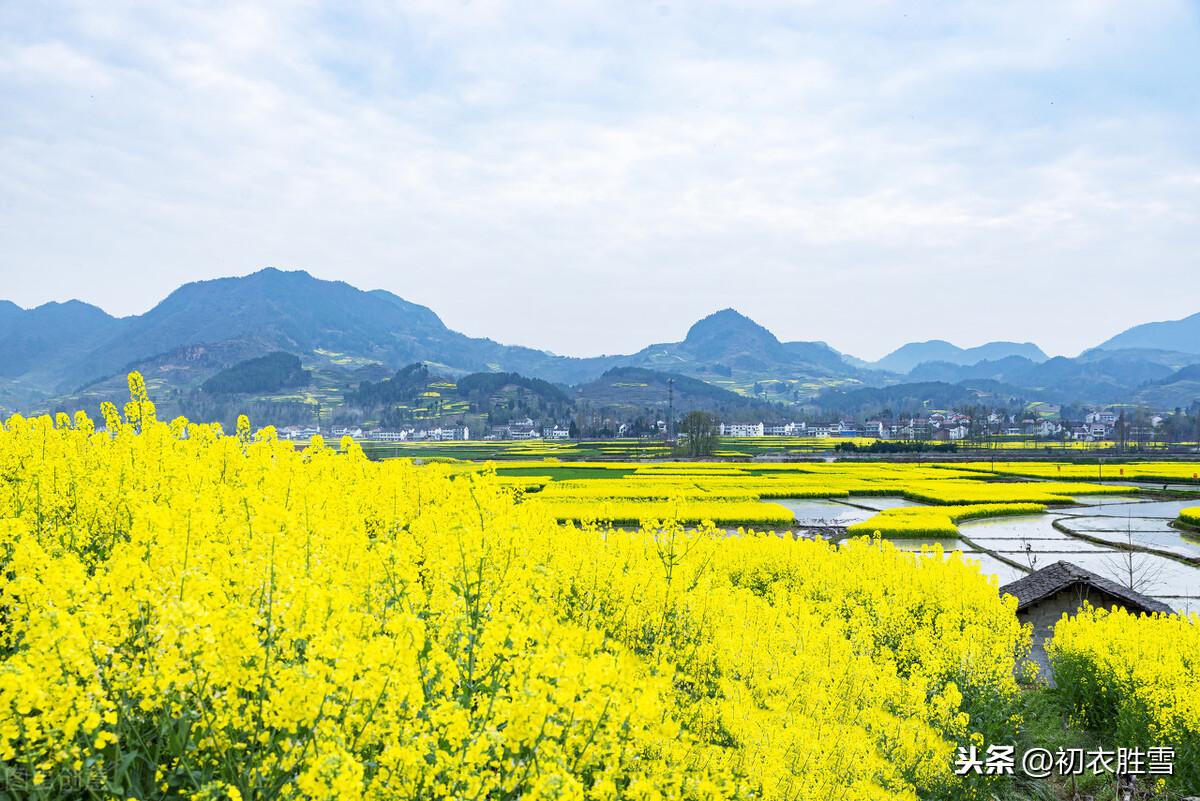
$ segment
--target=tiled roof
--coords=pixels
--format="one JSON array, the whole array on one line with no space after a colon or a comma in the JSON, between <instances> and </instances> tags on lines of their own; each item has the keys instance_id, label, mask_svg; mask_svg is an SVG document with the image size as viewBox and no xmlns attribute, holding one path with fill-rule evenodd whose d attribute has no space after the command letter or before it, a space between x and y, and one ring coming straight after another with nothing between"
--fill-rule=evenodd
<instances>
[{"instance_id":1,"label":"tiled roof","mask_svg":"<svg viewBox=\"0 0 1200 801\"><path fill-rule=\"evenodd\" d=\"M1121 600L1133 611L1173 613L1170 606L1122 586L1115 582L1097 575L1069 562L1059 561L1000 588L1001 594L1010 594L1018 598L1018 611L1030 605L1075 585L1085 585L1093 587Z\"/></svg>"}]
</instances>

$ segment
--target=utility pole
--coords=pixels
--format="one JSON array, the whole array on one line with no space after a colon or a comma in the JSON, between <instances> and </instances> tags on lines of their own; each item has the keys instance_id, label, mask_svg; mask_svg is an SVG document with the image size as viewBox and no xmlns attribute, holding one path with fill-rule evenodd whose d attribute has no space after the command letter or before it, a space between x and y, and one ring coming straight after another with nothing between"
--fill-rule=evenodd
<instances>
[{"instance_id":1,"label":"utility pole","mask_svg":"<svg viewBox=\"0 0 1200 801\"><path fill-rule=\"evenodd\" d=\"M667 439L669 444L674 444L675 439L673 425L673 394L674 378L668 378L668 409L667 432Z\"/></svg>"}]
</instances>

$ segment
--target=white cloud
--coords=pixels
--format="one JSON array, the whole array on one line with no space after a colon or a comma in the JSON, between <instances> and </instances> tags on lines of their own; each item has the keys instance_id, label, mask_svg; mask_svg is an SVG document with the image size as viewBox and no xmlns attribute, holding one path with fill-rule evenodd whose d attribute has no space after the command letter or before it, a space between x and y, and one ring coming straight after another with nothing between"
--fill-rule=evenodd
<instances>
[{"instance_id":1,"label":"white cloud","mask_svg":"<svg viewBox=\"0 0 1200 801\"><path fill-rule=\"evenodd\" d=\"M0 10L0 262L7 295L26 305L73 294L121 313L142 312L182 281L279 265L386 289L429 306L466 332L578 354L625 351L680 336L692 320L732 304L787 338L814 338L872 356L908 339L949 338L968 346L992 338L1034 339L1050 350L1074 352L1131 323L1196 312L1200 165L1194 143L1197 92L1177 72L1200 61L1186 46L1197 30L1195 11L1185 4L848 4L574 4L564 6L494 2L338 4L48 5Z\"/></svg>"}]
</instances>

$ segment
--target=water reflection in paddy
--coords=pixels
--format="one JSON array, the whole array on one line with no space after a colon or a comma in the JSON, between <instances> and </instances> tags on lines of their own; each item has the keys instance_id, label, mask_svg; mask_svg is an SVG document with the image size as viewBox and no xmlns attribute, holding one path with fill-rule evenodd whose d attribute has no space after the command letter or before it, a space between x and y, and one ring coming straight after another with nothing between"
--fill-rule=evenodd
<instances>
[{"instance_id":1,"label":"water reflection in paddy","mask_svg":"<svg viewBox=\"0 0 1200 801\"><path fill-rule=\"evenodd\" d=\"M842 527L869 519L875 512L828 500L785 498L771 501L787 507L795 516L797 525L801 527L824 526L835 526Z\"/></svg>"},{"instance_id":2,"label":"water reflection in paddy","mask_svg":"<svg viewBox=\"0 0 1200 801\"><path fill-rule=\"evenodd\" d=\"M1200 484L1194 483L1179 483L1144 481L1110 481L1106 480L1096 482L1110 485L1135 487L1147 489L1164 490L1178 492L1200 492Z\"/></svg>"},{"instance_id":3,"label":"water reflection in paddy","mask_svg":"<svg viewBox=\"0 0 1200 801\"><path fill-rule=\"evenodd\" d=\"M1051 514L1055 513L1110 516L1155 517L1171 519L1177 518L1182 509L1198 505L1197 498L1168 501L1131 502L1127 501L1105 504L1099 507L1091 506L1085 508L1073 507L1051 510Z\"/></svg>"},{"instance_id":4,"label":"water reflection in paddy","mask_svg":"<svg viewBox=\"0 0 1200 801\"><path fill-rule=\"evenodd\" d=\"M896 496L855 496L848 499L837 500L793 498L775 499L771 500L788 508L795 515L797 527L837 526L842 527L869 519L878 511L891 508L920 505L902 497Z\"/></svg>"},{"instance_id":5,"label":"water reflection in paddy","mask_svg":"<svg viewBox=\"0 0 1200 801\"><path fill-rule=\"evenodd\" d=\"M1099 516L1073 516L1061 518L1060 525L1064 525L1074 531L1144 531L1160 531L1164 530L1173 531L1169 526L1170 520L1166 518L1126 516L1115 515L1109 516Z\"/></svg>"},{"instance_id":6,"label":"water reflection in paddy","mask_svg":"<svg viewBox=\"0 0 1200 801\"><path fill-rule=\"evenodd\" d=\"M1088 536L1100 539L1118 547L1131 541L1135 544L1167 551L1188 558L1200 558L1200 540L1185 536L1178 530L1168 525L1169 521L1155 518L1139 518L1125 519L1118 517L1072 517L1061 519L1060 525Z\"/></svg>"},{"instance_id":7,"label":"water reflection in paddy","mask_svg":"<svg viewBox=\"0 0 1200 801\"><path fill-rule=\"evenodd\" d=\"M1025 545L1029 545L1035 554L1064 554L1080 552L1108 551L1109 549L1102 545L1082 540L1065 537L1057 540L1039 539L991 538L971 537L972 541L978 548L1008 554L1021 554L1019 561L1024 561Z\"/></svg>"},{"instance_id":8,"label":"water reflection in paddy","mask_svg":"<svg viewBox=\"0 0 1200 801\"><path fill-rule=\"evenodd\" d=\"M1127 504L1131 502L1130 495L1116 495L1100 494L1094 495L1083 494L1070 496L1074 499L1073 507L1083 506L1092 507L1119 504Z\"/></svg>"},{"instance_id":9,"label":"water reflection in paddy","mask_svg":"<svg viewBox=\"0 0 1200 801\"><path fill-rule=\"evenodd\" d=\"M846 502L876 510L882 510L892 508L906 507L924 505L899 496L851 496Z\"/></svg>"},{"instance_id":10,"label":"water reflection in paddy","mask_svg":"<svg viewBox=\"0 0 1200 801\"><path fill-rule=\"evenodd\" d=\"M972 540L978 539L1049 540L1067 540L1070 536L1053 527L1054 514L1050 512L1045 514L1025 515L966 521L958 525L959 529L962 534Z\"/></svg>"}]
</instances>

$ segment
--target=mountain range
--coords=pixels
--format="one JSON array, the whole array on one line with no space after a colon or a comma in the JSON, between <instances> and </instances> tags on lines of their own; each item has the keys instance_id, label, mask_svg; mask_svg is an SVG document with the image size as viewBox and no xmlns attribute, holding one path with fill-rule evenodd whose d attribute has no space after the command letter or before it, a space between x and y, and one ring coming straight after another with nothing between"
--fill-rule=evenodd
<instances>
[{"instance_id":1,"label":"mountain range","mask_svg":"<svg viewBox=\"0 0 1200 801\"><path fill-rule=\"evenodd\" d=\"M974 365L982 361L996 360L1011 357L1019 357L1034 362L1044 362L1049 358L1039 347L1030 342L1022 343L998 341L971 348L964 349L943 340L931 340L925 342L905 344L871 365L876 369L905 374L924 363L935 362L964 366Z\"/></svg>"},{"instance_id":2,"label":"mountain range","mask_svg":"<svg viewBox=\"0 0 1200 801\"><path fill-rule=\"evenodd\" d=\"M765 402L821 407L842 402L850 392L907 385L931 387L925 393L948 398L961 391L1064 403L1145 403L1168 408L1200 399L1200 313L1180 321L1139 324L1075 358L1049 357L1033 343L996 342L965 349L941 340L906 344L871 364L814 341L781 341L765 328L733 309L723 309L697 321L678 342L652 344L633 354L578 358L466 336L447 327L434 311L383 290L363 291L343 282L318 279L305 272L268 268L246 276L186 283L144 314L118 318L78 299L26 309L0 300L0 411L29 412L94 405L100 399L120 396L126 371L140 369L158 398L179 398L200 392L206 380L247 360L280 353L296 355L314 378L306 392L332 404L365 381L381 381L403 366L420 362L448 378L475 373L514 373L568 387L593 386L614 368L647 370L651 380L604 382L606 397L622 384L652 386L664 375L694 379L738 395Z\"/></svg>"}]
</instances>

